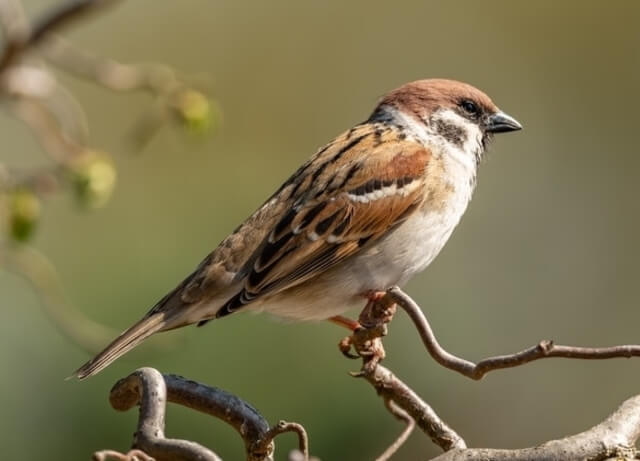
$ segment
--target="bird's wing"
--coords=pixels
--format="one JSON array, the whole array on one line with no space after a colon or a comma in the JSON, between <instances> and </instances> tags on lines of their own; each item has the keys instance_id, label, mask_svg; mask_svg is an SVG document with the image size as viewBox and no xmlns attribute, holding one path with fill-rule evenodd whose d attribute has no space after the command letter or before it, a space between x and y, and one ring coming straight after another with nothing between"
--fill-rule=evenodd
<instances>
[{"instance_id":1,"label":"bird's wing","mask_svg":"<svg viewBox=\"0 0 640 461\"><path fill-rule=\"evenodd\" d=\"M239 292L229 299L218 312L217 316L226 315L265 295L279 292L310 279L356 253L366 244L379 239L405 220L418 208L424 197L424 174L431 155L423 145L404 138L400 132L390 129L385 130L367 125L348 132L321 151L296 173L271 200L288 204L279 215L266 227L263 240L235 277L244 284Z\"/></svg>"}]
</instances>

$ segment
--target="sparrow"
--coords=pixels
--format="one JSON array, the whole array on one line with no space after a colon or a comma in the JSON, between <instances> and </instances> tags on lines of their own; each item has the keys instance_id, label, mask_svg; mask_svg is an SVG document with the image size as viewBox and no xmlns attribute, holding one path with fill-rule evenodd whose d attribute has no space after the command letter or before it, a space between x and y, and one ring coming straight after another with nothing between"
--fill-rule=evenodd
<instances>
[{"instance_id":1,"label":"sparrow","mask_svg":"<svg viewBox=\"0 0 640 461\"><path fill-rule=\"evenodd\" d=\"M465 211L475 189L477 169L493 134L521 130L520 122L500 110L487 95L470 85L453 80L427 79L405 84L383 97L368 119L340 135L319 150L247 219L198 265L196 269L162 299L140 320L120 335L95 357L78 369L73 376L82 379L97 373L154 333L224 317L238 311L256 310L295 320L316 320L331 319L395 285L401 285L430 264L446 243Z\"/></svg>"}]
</instances>

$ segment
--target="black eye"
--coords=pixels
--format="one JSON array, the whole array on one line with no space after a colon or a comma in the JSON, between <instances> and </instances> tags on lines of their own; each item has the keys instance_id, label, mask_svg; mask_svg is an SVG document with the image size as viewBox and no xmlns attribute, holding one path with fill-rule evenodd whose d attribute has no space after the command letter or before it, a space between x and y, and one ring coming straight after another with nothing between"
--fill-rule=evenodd
<instances>
[{"instance_id":1,"label":"black eye","mask_svg":"<svg viewBox=\"0 0 640 461\"><path fill-rule=\"evenodd\" d=\"M480 110L476 103L472 101L468 100L462 100L459 105L466 112L471 115L476 116L479 114Z\"/></svg>"}]
</instances>

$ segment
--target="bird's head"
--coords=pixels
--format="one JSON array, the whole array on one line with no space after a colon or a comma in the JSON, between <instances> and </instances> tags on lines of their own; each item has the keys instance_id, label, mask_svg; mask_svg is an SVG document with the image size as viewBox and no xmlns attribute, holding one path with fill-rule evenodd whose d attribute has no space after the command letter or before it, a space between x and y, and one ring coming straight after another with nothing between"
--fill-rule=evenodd
<instances>
[{"instance_id":1,"label":"bird's head","mask_svg":"<svg viewBox=\"0 0 640 461\"><path fill-rule=\"evenodd\" d=\"M388 93L381 101L372 115L372 119L393 119L405 125L415 136L426 139L430 142L443 142L450 147L460 149L467 155L471 155L478 162L493 134L519 130L523 127L518 121L500 110L486 94L472 86L458 81L442 79L427 79L408 83Z\"/></svg>"}]
</instances>

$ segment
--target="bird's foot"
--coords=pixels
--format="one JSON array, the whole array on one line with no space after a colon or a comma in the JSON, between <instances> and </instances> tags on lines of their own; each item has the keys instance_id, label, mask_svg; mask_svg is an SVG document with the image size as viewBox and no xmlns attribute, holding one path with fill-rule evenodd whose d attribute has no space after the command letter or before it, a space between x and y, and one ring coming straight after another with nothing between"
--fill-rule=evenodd
<instances>
[{"instance_id":1,"label":"bird's foot","mask_svg":"<svg viewBox=\"0 0 640 461\"><path fill-rule=\"evenodd\" d=\"M373 291L362 294L368 301L361 313L358 322L342 316L336 316L329 319L332 323L348 328L353 333L342 339L338 345L340 350L345 357L352 359L363 358L363 373L372 372L380 361L385 358L385 352L381 338L387 334L387 325L392 319L396 311L396 305L385 291Z\"/></svg>"},{"instance_id":2,"label":"bird's foot","mask_svg":"<svg viewBox=\"0 0 640 461\"><path fill-rule=\"evenodd\" d=\"M374 367L386 356L381 337L387 334L387 328L385 323L376 327L370 328L359 327L350 335L342 339L339 343L339 349L345 357L352 359L362 358L364 363L363 365L369 371L373 371Z\"/></svg>"},{"instance_id":3,"label":"bird's foot","mask_svg":"<svg viewBox=\"0 0 640 461\"><path fill-rule=\"evenodd\" d=\"M368 303L362 311L359 317L359 323L366 328L372 328L383 324L387 324L392 320L397 308L396 304L392 300L385 291L372 291L362 294L368 299Z\"/></svg>"}]
</instances>

